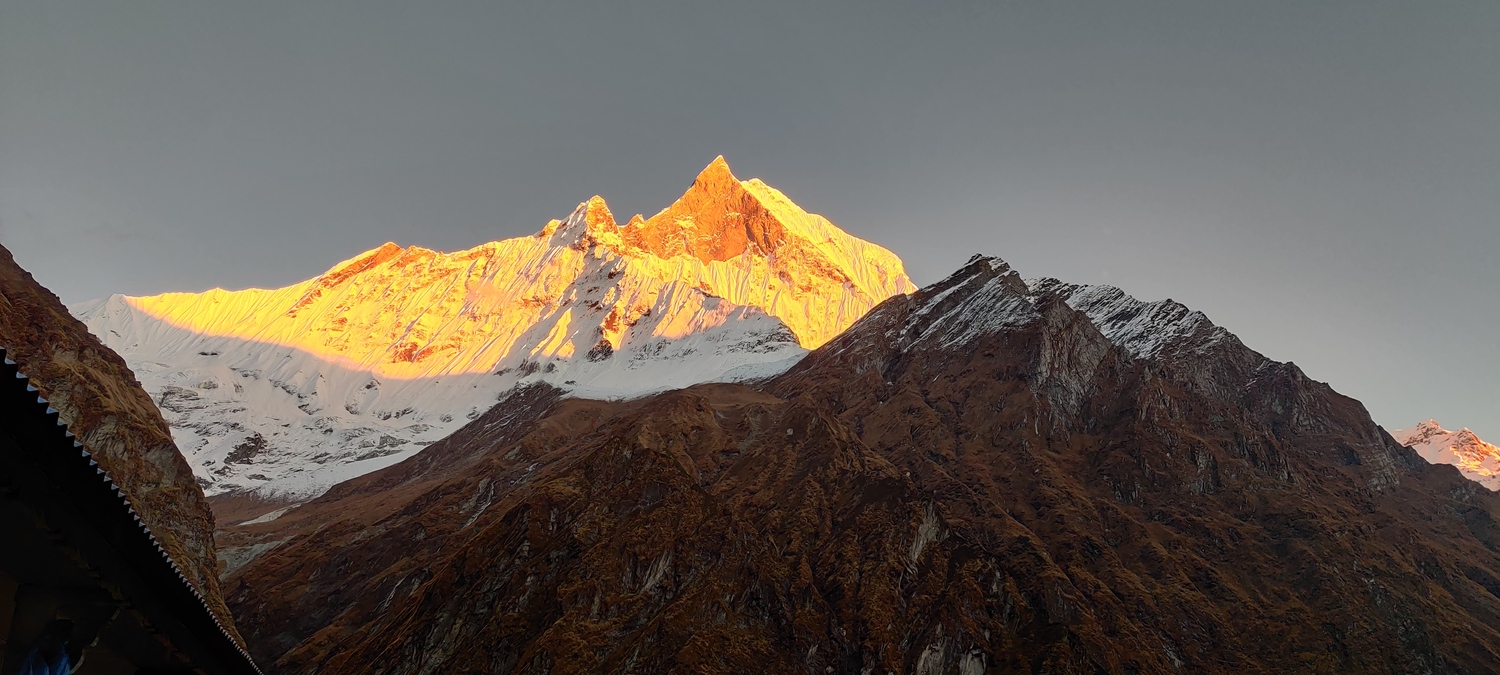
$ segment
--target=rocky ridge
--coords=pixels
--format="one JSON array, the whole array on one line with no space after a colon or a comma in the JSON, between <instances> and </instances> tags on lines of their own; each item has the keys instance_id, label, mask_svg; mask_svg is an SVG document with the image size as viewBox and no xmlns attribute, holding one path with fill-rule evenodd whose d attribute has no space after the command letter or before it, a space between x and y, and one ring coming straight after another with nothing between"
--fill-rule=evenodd
<instances>
[{"instance_id":1,"label":"rocky ridge","mask_svg":"<svg viewBox=\"0 0 1500 675\"><path fill-rule=\"evenodd\" d=\"M1141 303L1115 290L1022 279L1001 260L977 257L947 280L888 300L785 373L760 385L705 384L628 401L589 401L536 387L399 465L361 477L273 520L226 529L222 545L241 562L227 578L232 604L258 657L286 672L744 672L749 664L771 672L1062 673L1223 672L1488 672L1500 653L1500 500L1445 466L1430 465L1373 424L1363 407L1289 365L1268 360L1176 303Z\"/></svg>"},{"instance_id":2,"label":"rocky ridge","mask_svg":"<svg viewBox=\"0 0 1500 675\"><path fill-rule=\"evenodd\" d=\"M220 593L218 560L214 539L215 520L202 491L194 482L192 471L174 443L168 426L123 359L98 341L81 322L70 315L59 299L19 266L6 248L0 246L0 342L63 421L127 497L137 513L232 636L235 625Z\"/></svg>"}]
</instances>

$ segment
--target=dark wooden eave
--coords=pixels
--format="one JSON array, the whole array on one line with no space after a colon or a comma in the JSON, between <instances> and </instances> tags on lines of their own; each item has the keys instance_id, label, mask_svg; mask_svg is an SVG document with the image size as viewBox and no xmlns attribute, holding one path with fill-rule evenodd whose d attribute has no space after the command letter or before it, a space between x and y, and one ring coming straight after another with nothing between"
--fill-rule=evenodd
<instances>
[{"instance_id":1,"label":"dark wooden eave","mask_svg":"<svg viewBox=\"0 0 1500 675\"><path fill-rule=\"evenodd\" d=\"M119 643L113 651L143 671L201 672L207 674L260 675L260 670L218 619L133 508L130 501L73 435L0 347L0 525L7 540L0 561L8 575L23 583L94 590L121 608L103 638Z\"/></svg>"}]
</instances>

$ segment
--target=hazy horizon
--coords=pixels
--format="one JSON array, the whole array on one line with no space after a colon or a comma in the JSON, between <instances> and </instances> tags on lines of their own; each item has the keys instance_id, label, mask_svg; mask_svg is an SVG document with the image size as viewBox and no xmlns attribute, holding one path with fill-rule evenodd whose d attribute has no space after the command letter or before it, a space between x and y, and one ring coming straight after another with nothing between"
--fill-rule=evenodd
<instances>
[{"instance_id":1,"label":"hazy horizon","mask_svg":"<svg viewBox=\"0 0 1500 675\"><path fill-rule=\"evenodd\" d=\"M706 163L722 153L740 178L761 177L808 210L901 256L918 286L937 281L977 252L1003 257L1024 276L1116 285L1142 300L1172 298L1199 310L1271 358L1291 362L1369 407L1378 423L1395 429L1429 418L1500 442L1500 297L1491 270L1500 242L1500 4L1356 2L995 4L956 2L918 8L892 3L701 7L694 3L556 4L534 7L270 2L212 7L191 3L12 2L0 5L0 242L38 279L71 304L108 295L289 285L386 241L448 251L535 232L595 193L619 216L654 213L677 197Z\"/></svg>"}]
</instances>

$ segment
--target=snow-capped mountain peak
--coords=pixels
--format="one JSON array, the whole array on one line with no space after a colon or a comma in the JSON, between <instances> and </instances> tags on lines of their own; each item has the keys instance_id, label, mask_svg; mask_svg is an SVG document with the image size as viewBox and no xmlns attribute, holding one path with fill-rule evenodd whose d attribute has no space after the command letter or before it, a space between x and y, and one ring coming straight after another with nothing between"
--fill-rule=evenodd
<instances>
[{"instance_id":1,"label":"snow-capped mountain peak","mask_svg":"<svg viewBox=\"0 0 1500 675\"><path fill-rule=\"evenodd\" d=\"M1458 468L1462 474L1492 490L1500 490L1500 447L1484 441L1468 428L1452 431L1443 428L1436 420L1428 419L1409 429L1397 429L1389 431L1397 441L1414 449L1428 462L1452 464Z\"/></svg>"},{"instance_id":2,"label":"snow-capped mountain peak","mask_svg":"<svg viewBox=\"0 0 1500 675\"><path fill-rule=\"evenodd\" d=\"M124 356L162 408L209 494L247 490L304 497L344 479L393 463L458 428L516 385L546 382L585 397L630 397L705 381L762 377L782 371L891 295L915 290L895 254L843 232L758 180L738 181L720 157L701 172L684 195L658 214L619 225L602 198L595 196L533 234L450 253L388 243L332 266L325 274L285 288L113 297L73 308L95 334Z\"/></svg>"}]
</instances>

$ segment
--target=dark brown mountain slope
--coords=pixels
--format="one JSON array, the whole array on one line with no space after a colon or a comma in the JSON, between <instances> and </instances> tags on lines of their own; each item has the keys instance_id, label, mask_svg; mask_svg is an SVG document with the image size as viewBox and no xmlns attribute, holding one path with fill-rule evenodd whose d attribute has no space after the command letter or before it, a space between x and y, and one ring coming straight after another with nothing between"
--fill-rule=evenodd
<instances>
[{"instance_id":1,"label":"dark brown mountain slope","mask_svg":"<svg viewBox=\"0 0 1500 675\"><path fill-rule=\"evenodd\" d=\"M122 358L99 342L80 321L70 315L59 299L18 266L8 250L0 246L0 342L78 438L131 501L135 509L222 622L233 634L234 624L220 594L213 517L192 472L174 444L167 424Z\"/></svg>"},{"instance_id":2,"label":"dark brown mountain slope","mask_svg":"<svg viewBox=\"0 0 1500 675\"><path fill-rule=\"evenodd\" d=\"M408 462L348 483L275 521L231 528L222 535L240 559L259 554L228 577L229 599L257 657L285 672L353 673L788 672L827 673L1490 672L1500 656L1500 501L1445 466L1429 466L1374 425L1362 407L1287 365L1268 361L1185 308L1046 281L1027 285L998 260L978 258L950 278L912 296L894 297L786 374L758 388L712 384L624 403L560 400L544 391L524 392Z\"/></svg>"}]
</instances>

